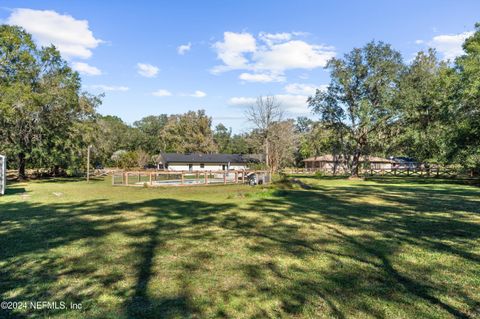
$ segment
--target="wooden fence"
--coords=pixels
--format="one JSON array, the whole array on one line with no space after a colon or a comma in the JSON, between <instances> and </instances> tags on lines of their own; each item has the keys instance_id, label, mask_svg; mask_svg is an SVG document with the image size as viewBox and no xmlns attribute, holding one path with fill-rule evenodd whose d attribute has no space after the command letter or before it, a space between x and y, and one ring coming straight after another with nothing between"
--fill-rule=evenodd
<instances>
[{"instance_id":1,"label":"wooden fence","mask_svg":"<svg viewBox=\"0 0 480 319\"><path fill-rule=\"evenodd\" d=\"M365 176L387 176L424 177L447 178L470 178L475 177L474 172L465 170L461 168L451 167L444 167L437 166L433 167L409 168L372 169L374 168L366 169L360 169L360 175ZM334 173L333 171L316 168L290 168L283 171L288 174L315 174L317 173L334 176L349 175L342 171Z\"/></svg>"},{"instance_id":2,"label":"wooden fence","mask_svg":"<svg viewBox=\"0 0 480 319\"><path fill-rule=\"evenodd\" d=\"M266 171L241 170L241 171L157 171L142 171L112 172L112 185L117 186L146 186L150 187L163 186L184 186L211 185L249 183L249 177L252 173L256 175L256 182L259 184L267 184L271 182L271 176L270 172Z\"/></svg>"},{"instance_id":3,"label":"wooden fence","mask_svg":"<svg viewBox=\"0 0 480 319\"><path fill-rule=\"evenodd\" d=\"M462 176L467 176L466 172L459 169L443 167L434 167L432 168L403 168L381 169L367 169L363 171L363 175L368 176L396 176L419 177L425 177L448 178L456 178Z\"/></svg>"}]
</instances>

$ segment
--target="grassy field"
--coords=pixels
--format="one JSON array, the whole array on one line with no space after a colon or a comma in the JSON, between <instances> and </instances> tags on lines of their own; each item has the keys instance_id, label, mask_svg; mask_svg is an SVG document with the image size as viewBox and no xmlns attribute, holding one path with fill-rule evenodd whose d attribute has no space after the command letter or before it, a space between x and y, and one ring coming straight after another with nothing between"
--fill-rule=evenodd
<instances>
[{"instance_id":1,"label":"grassy field","mask_svg":"<svg viewBox=\"0 0 480 319\"><path fill-rule=\"evenodd\" d=\"M95 181L88 184L82 181L50 180L14 184L0 200L0 292L2 301L62 301L82 304L82 310L0 310L0 318L259 318L429 318L480 317L480 188L429 181L386 179L355 181L302 177L302 181L312 187L308 189L286 183L269 188L238 185L176 188L127 188L110 186L108 181Z\"/></svg>"}]
</instances>

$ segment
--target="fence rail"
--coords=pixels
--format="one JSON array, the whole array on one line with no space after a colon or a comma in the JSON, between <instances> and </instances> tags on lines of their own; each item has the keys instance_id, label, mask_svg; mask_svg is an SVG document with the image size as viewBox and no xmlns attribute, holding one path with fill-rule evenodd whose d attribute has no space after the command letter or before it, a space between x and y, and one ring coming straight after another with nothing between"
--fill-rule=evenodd
<instances>
[{"instance_id":1,"label":"fence rail","mask_svg":"<svg viewBox=\"0 0 480 319\"><path fill-rule=\"evenodd\" d=\"M183 186L212 185L250 183L252 180L251 175L255 174L255 184L267 184L271 182L271 175L269 171L245 171L240 171L155 171L142 171L112 172L112 185L117 186L146 186L150 187L163 186Z\"/></svg>"},{"instance_id":2,"label":"fence rail","mask_svg":"<svg viewBox=\"0 0 480 319\"><path fill-rule=\"evenodd\" d=\"M360 175L367 176L389 176L422 177L451 178L471 178L479 176L472 171L468 171L462 168L450 167L444 167L437 166L433 167L407 168L369 169L360 169ZM290 174L314 174L318 173L335 176L336 175L347 175L344 169L336 172L319 168L290 168L283 171Z\"/></svg>"}]
</instances>

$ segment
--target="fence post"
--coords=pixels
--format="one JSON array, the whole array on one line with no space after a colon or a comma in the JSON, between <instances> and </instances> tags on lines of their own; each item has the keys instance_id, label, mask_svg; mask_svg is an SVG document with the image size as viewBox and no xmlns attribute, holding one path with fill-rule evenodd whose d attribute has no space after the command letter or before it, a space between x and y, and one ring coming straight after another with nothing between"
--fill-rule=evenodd
<instances>
[{"instance_id":1,"label":"fence post","mask_svg":"<svg viewBox=\"0 0 480 319\"><path fill-rule=\"evenodd\" d=\"M181 185L184 185L184 174L185 173L181 172Z\"/></svg>"},{"instance_id":2,"label":"fence post","mask_svg":"<svg viewBox=\"0 0 480 319\"><path fill-rule=\"evenodd\" d=\"M208 184L208 178L207 171L204 171L204 174L205 184Z\"/></svg>"},{"instance_id":3,"label":"fence post","mask_svg":"<svg viewBox=\"0 0 480 319\"><path fill-rule=\"evenodd\" d=\"M129 175L127 171L125 174L125 185L129 186L128 185L128 175Z\"/></svg>"},{"instance_id":4,"label":"fence post","mask_svg":"<svg viewBox=\"0 0 480 319\"><path fill-rule=\"evenodd\" d=\"M112 172L112 185L115 185L114 178L115 180L115 174L116 173Z\"/></svg>"},{"instance_id":5,"label":"fence post","mask_svg":"<svg viewBox=\"0 0 480 319\"><path fill-rule=\"evenodd\" d=\"M238 183L238 173L239 172L235 171L235 183Z\"/></svg>"},{"instance_id":6,"label":"fence post","mask_svg":"<svg viewBox=\"0 0 480 319\"><path fill-rule=\"evenodd\" d=\"M407 176L410 176L410 168L407 168Z\"/></svg>"},{"instance_id":7,"label":"fence post","mask_svg":"<svg viewBox=\"0 0 480 319\"><path fill-rule=\"evenodd\" d=\"M225 170L223 174L224 184L228 183L227 182L226 177L226 173Z\"/></svg>"},{"instance_id":8,"label":"fence post","mask_svg":"<svg viewBox=\"0 0 480 319\"><path fill-rule=\"evenodd\" d=\"M149 174L149 178L150 186L154 185L152 183L152 173Z\"/></svg>"}]
</instances>

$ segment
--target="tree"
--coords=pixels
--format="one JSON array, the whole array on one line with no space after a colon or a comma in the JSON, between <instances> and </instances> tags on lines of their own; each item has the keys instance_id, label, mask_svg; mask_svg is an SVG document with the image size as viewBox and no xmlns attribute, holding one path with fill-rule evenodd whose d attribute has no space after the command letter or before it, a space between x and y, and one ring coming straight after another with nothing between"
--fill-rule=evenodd
<instances>
[{"instance_id":1,"label":"tree","mask_svg":"<svg viewBox=\"0 0 480 319\"><path fill-rule=\"evenodd\" d=\"M395 106L395 99L398 89L398 83L403 66L400 53L392 49L389 44L371 42L362 48L355 48L342 59L332 58L325 68L330 69L331 81L326 91L317 90L315 95L308 98L308 102L313 111L321 116L322 120L328 127L342 136L343 144L349 147L344 147L348 152L345 159L349 164L352 176L359 176L360 157L368 154L372 139L377 138L395 122L398 111Z\"/></svg>"},{"instance_id":2,"label":"tree","mask_svg":"<svg viewBox=\"0 0 480 319\"><path fill-rule=\"evenodd\" d=\"M33 42L30 35L21 28L16 26L1 25L0 30L0 116L1 138L8 143L8 151L18 158L18 166L19 178L25 178L25 170L28 161L36 161L43 164L55 166L54 170L60 167L68 165L68 154L73 155L78 149L78 144L69 139L75 132L75 123L87 120L93 116L100 100L80 91L81 86L79 74L73 71L61 57L59 52L52 46L38 49ZM72 143L64 143L67 139Z\"/></svg>"},{"instance_id":3,"label":"tree","mask_svg":"<svg viewBox=\"0 0 480 319\"><path fill-rule=\"evenodd\" d=\"M419 52L411 64L403 72L399 83L398 106L401 113L397 126L396 134L389 139L390 144L403 154L412 157L421 162L433 161L437 162L442 161L442 150L445 138L445 133L449 130L448 119L448 100L452 93L452 88L448 79L454 71L447 64L438 60L435 51L431 49L427 52Z\"/></svg>"},{"instance_id":4,"label":"tree","mask_svg":"<svg viewBox=\"0 0 480 319\"><path fill-rule=\"evenodd\" d=\"M143 150L152 154L158 154L165 150L166 141L164 136L163 131L168 121L168 114L162 114L157 116L149 116L145 117L140 120L133 123L133 127L138 129L138 132L136 144L137 147L142 147Z\"/></svg>"},{"instance_id":5,"label":"tree","mask_svg":"<svg viewBox=\"0 0 480 319\"><path fill-rule=\"evenodd\" d=\"M94 142L91 143L96 146L95 160L100 162L104 165L108 165L111 164L111 156L118 150L132 151L136 149L140 139L138 138L139 134L136 129L129 126L118 117L108 115L104 116L98 115L94 124L93 130L95 133Z\"/></svg>"},{"instance_id":6,"label":"tree","mask_svg":"<svg viewBox=\"0 0 480 319\"><path fill-rule=\"evenodd\" d=\"M295 160L295 151L297 147L297 134L295 131L295 124L293 119L277 122L272 124L269 130L269 141L270 147L269 162L270 168L274 171L293 164Z\"/></svg>"},{"instance_id":7,"label":"tree","mask_svg":"<svg viewBox=\"0 0 480 319\"><path fill-rule=\"evenodd\" d=\"M232 131L226 127L221 123L219 123L215 128L215 130L213 134L214 141L217 146L220 153L230 153L231 151L231 145Z\"/></svg>"},{"instance_id":8,"label":"tree","mask_svg":"<svg viewBox=\"0 0 480 319\"><path fill-rule=\"evenodd\" d=\"M456 69L458 76L457 88L455 91L455 102L451 106L451 118L455 119L454 125L455 130L451 131L448 142L449 147L448 158L456 161L473 170L480 168L480 23L477 23L475 33L464 42L463 47L465 54L456 59Z\"/></svg>"},{"instance_id":9,"label":"tree","mask_svg":"<svg viewBox=\"0 0 480 319\"><path fill-rule=\"evenodd\" d=\"M230 152L233 154L251 154L255 153L254 149L249 143L248 138L248 134L243 133L245 134L234 134L231 139L230 144Z\"/></svg>"},{"instance_id":10,"label":"tree","mask_svg":"<svg viewBox=\"0 0 480 319\"><path fill-rule=\"evenodd\" d=\"M213 135L211 128L211 118L206 115L204 110L200 110L196 112L192 111L179 115L171 115L162 133L165 137L166 144L164 149L181 153L201 152L202 153L214 153L217 149L214 142Z\"/></svg>"},{"instance_id":11,"label":"tree","mask_svg":"<svg viewBox=\"0 0 480 319\"><path fill-rule=\"evenodd\" d=\"M264 150L266 165L271 168L270 154L271 142L271 129L274 124L281 121L283 117L283 112L280 103L279 104L274 96L267 96L265 97L261 96L257 98L256 103L249 106L246 112L246 117L254 126L260 136L261 136Z\"/></svg>"}]
</instances>

